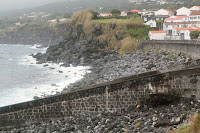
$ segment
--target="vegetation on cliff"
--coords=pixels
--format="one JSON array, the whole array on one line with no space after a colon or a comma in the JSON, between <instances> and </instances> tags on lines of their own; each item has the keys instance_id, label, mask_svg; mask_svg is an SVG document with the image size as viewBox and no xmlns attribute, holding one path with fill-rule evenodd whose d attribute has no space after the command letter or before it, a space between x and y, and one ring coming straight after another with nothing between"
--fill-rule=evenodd
<instances>
[{"instance_id":1,"label":"vegetation on cliff","mask_svg":"<svg viewBox=\"0 0 200 133\"><path fill-rule=\"evenodd\" d=\"M14 43L15 42L20 43L24 42L29 44L31 43L35 44L39 40L44 40L39 42L41 43L45 41L50 42L47 40L55 40L58 38L64 38L62 39L70 38L74 38L77 42L84 39L88 40L88 38L92 38L92 40L99 43L103 45L107 45L106 50L117 51L122 54L126 54L135 50L139 47L139 40L141 40L148 37L148 32L151 28L149 26L143 25L143 22L141 18L136 16L126 17L120 17L116 16L115 18L99 18L96 11L92 9L89 9L73 13L72 19L63 23L50 23L52 24L44 23L31 23L25 24L19 27L14 28L10 30L6 30L2 32L0 32L1 36L0 40L4 42Z\"/></svg>"},{"instance_id":2,"label":"vegetation on cliff","mask_svg":"<svg viewBox=\"0 0 200 133\"><path fill-rule=\"evenodd\" d=\"M115 19L117 18L109 19L93 19L95 18L94 13L95 15L95 11L91 9L90 9L78 12L76 12L73 16L71 22L72 26L75 28L78 26L82 25L83 26L83 30L85 35L94 35L100 43L104 44L108 44L108 47L105 49L117 51L121 54L124 54L129 53L135 50L139 47L139 40L143 39L148 37L148 33L151 27L143 25L143 23L142 19L138 17L134 17L123 19Z\"/></svg>"}]
</instances>

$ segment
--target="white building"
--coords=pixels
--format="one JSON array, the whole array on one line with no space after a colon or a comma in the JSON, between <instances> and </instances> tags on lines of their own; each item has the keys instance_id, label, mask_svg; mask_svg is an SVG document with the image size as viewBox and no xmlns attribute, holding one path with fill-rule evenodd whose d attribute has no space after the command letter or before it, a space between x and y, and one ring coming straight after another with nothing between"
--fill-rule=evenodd
<instances>
[{"instance_id":1,"label":"white building","mask_svg":"<svg viewBox=\"0 0 200 133\"><path fill-rule=\"evenodd\" d=\"M56 19L51 19L53 20L48 20L47 22L53 23L57 21Z\"/></svg>"},{"instance_id":2,"label":"white building","mask_svg":"<svg viewBox=\"0 0 200 133\"><path fill-rule=\"evenodd\" d=\"M127 13L129 12L124 11L122 13L121 11L121 16L127 16Z\"/></svg>"},{"instance_id":3,"label":"white building","mask_svg":"<svg viewBox=\"0 0 200 133\"><path fill-rule=\"evenodd\" d=\"M191 10L185 7L183 7L181 8L175 11L177 11L177 14L175 15L180 16L189 16L191 12Z\"/></svg>"},{"instance_id":4,"label":"white building","mask_svg":"<svg viewBox=\"0 0 200 133\"><path fill-rule=\"evenodd\" d=\"M180 40L191 40L190 34L191 32L196 30L199 31L200 31L200 27L193 26L195 27L189 27L179 28L175 28L173 34L174 32L173 36L180 36Z\"/></svg>"},{"instance_id":5,"label":"white building","mask_svg":"<svg viewBox=\"0 0 200 133\"><path fill-rule=\"evenodd\" d=\"M172 11L165 9L161 9L155 12L155 16L161 16L159 15L166 16L174 16L175 13Z\"/></svg>"},{"instance_id":6,"label":"white building","mask_svg":"<svg viewBox=\"0 0 200 133\"><path fill-rule=\"evenodd\" d=\"M200 10L200 6L194 6L189 9L191 10Z\"/></svg>"},{"instance_id":7,"label":"white building","mask_svg":"<svg viewBox=\"0 0 200 133\"><path fill-rule=\"evenodd\" d=\"M101 17L112 16L112 14L106 13L100 13L99 16Z\"/></svg>"},{"instance_id":8,"label":"white building","mask_svg":"<svg viewBox=\"0 0 200 133\"><path fill-rule=\"evenodd\" d=\"M164 31L151 31L150 30L149 35L150 40L165 40L166 32Z\"/></svg>"},{"instance_id":9,"label":"white building","mask_svg":"<svg viewBox=\"0 0 200 133\"><path fill-rule=\"evenodd\" d=\"M170 17L165 19L165 22L186 22L190 21L190 17L188 16L172 16Z\"/></svg>"},{"instance_id":10,"label":"white building","mask_svg":"<svg viewBox=\"0 0 200 133\"><path fill-rule=\"evenodd\" d=\"M190 15L190 21L195 21L200 22L200 10L193 10Z\"/></svg>"},{"instance_id":11,"label":"white building","mask_svg":"<svg viewBox=\"0 0 200 133\"><path fill-rule=\"evenodd\" d=\"M152 20L148 21L144 24L147 25L148 25L153 28L156 28L157 27L156 23L157 25L156 21Z\"/></svg>"},{"instance_id":12,"label":"white building","mask_svg":"<svg viewBox=\"0 0 200 133\"><path fill-rule=\"evenodd\" d=\"M18 22L14 24L17 26L20 26L21 24L22 23Z\"/></svg>"}]
</instances>

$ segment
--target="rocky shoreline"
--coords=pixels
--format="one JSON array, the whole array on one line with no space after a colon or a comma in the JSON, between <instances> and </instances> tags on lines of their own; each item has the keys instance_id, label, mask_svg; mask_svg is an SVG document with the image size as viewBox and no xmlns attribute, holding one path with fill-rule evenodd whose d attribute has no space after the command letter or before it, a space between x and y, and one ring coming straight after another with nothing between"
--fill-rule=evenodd
<instances>
[{"instance_id":1,"label":"rocky shoreline","mask_svg":"<svg viewBox=\"0 0 200 133\"><path fill-rule=\"evenodd\" d=\"M91 67L91 73L86 74L83 79L76 83L72 84L65 88L66 89L70 89L77 88L82 86L86 86L94 84L97 84L114 80L115 79L123 77L142 73L161 69L166 68L169 66L181 64L186 62L191 59L185 57L185 56L180 55L176 55L172 53L161 51L163 50L159 50L151 49L153 50L145 51L139 51L124 55L120 55L116 53L112 53L102 57L102 58L97 59L89 61L91 62L92 69Z\"/></svg>"},{"instance_id":2,"label":"rocky shoreline","mask_svg":"<svg viewBox=\"0 0 200 133\"><path fill-rule=\"evenodd\" d=\"M107 82L119 78L136 74L152 71L168 67L169 66L184 63L190 60L190 59L181 54L177 55L173 53L168 52L157 49L151 49L144 51L139 50L125 55L121 55L115 51L103 50L99 49L100 46L105 47L100 44L96 44L85 41L80 41L76 42L70 41L63 41L58 45L52 46L48 48L46 53L44 54L39 53L33 56L38 62L36 63L40 64L45 63L50 61L55 63L59 63L63 62L62 66L68 67L71 65L75 67L78 66L91 66L90 73L86 74L82 80L66 87L67 90L74 88Z\"/></svg>"},{"instance_id":3,"label":"rocky shoreline","mask_svg":"<svg viewBox=\"0 0 200 133\"><path fill-rule=\"evenodd\" d=\"M80 114L64 118L61 120L50 120L47 122L32 123L23 127L17 128L10 131L4 131L0 132L1 133L69 133L119 133L123 132L130 133L143 132L162 133L178 128L180 124L184 122L191 116L191 112L195 113L199 112L198 107L200 104L199 102L194 102L187 100L179 103L175 103L173 104L160 106L155 108L149 107L142 107L138 110L134 105L130 107L128 111L120 112L98 112L94 113ZM70 58L70 62L65 62L62 66L68 67L68 63L73 62L72 65L77 66L81 65L86 66L91 65L91 73L86 74L84 78L76 83L72 84L65 88L67 90L79 87L88 85L101 83L113 80L122 77L141 73L161 69L172 65L176 65L187 62L189 59L182 55L178 55L164 51L156 49L152 49L145 51L138 51L125 55L121 55L116 52L112 52L104 51L102 52L98 51L96 55L90 53L86 53L86 55L89 55L87 59L81 52L78 59ZM32 56L37 59L39 64L48 62L49 56L46 54L37 54ZM57 60L60 56L57 56L53 62L61 62L61 60ZM65 55L61 55L64 57L69 58Z\"/></svg>"},{"instance_id":4,"label":"rocky shoreline","mask_svg":"<svg viewBox=\"0 0 200 133\"><path fill-rule=\"evenodd\" d=\"M94 113L80 114L68 117L58 120L50 120L46 122L31 123L31 124L25 126L20 128L16 128L9 131L0 131L0 133L165 133L169 131L169 130L173 130L179 128L180 126L184 126L184 124L180 125L182 123L188 124L188 119L193 115L199 112L200 102L196 101L192 101L185 99L180 102L171 104L169 105L165 105L153 108L154 107L142 107L138 109L134 106L130 107L128 111L120 112L108 112Z\"/></svg>"}]
</instances>

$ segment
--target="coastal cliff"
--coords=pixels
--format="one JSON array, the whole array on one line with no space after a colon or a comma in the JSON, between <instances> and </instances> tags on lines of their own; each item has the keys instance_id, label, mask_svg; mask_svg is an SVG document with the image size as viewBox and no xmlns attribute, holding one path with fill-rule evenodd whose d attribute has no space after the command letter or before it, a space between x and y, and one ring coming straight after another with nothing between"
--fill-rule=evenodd
<instances>
[{"instance_id":1,"label":"coastal cliff","mask_svg":"<svg viewBox=\"0 0 200 133\"><path fill-rule=\"evenodd\" d=\"M68 30L70 29L70 24L66 22L64 23L54 24L50 24L44 23L46 24L40 23L28 23L18 27L11 28L4 30L0 31L0 43L3 44L23 44L28 45L39 44L45 46L49 46L54 45L63 40L66 38Z\"/></svg>"}]
</instances>

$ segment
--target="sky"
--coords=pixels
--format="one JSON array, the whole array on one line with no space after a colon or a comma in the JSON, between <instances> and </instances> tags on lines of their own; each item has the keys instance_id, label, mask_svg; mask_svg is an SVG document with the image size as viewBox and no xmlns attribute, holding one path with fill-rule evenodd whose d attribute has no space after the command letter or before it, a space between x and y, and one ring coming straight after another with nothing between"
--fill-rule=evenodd
<instances>
[{"instance_id":1,"label":"sky","mask_svg":"<svg viewBox=\"0 0 200 133\"><path fill-rule=\"evenodd\" d=\"M34 7L43 5L55 2L63 1L67 1L65 0L0 0L0 11L6 11L18 9L22 9Z\"/></svg>"}]
</instances>

